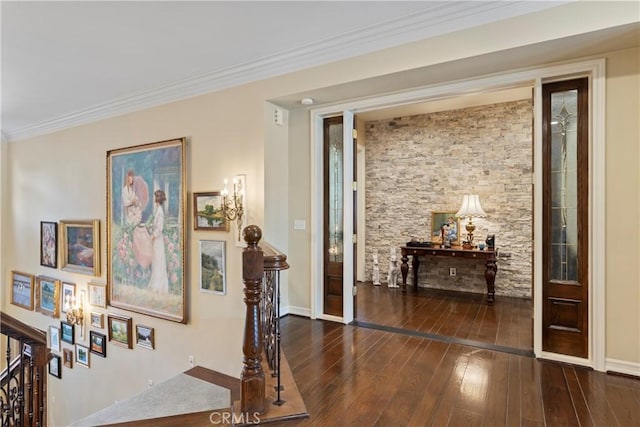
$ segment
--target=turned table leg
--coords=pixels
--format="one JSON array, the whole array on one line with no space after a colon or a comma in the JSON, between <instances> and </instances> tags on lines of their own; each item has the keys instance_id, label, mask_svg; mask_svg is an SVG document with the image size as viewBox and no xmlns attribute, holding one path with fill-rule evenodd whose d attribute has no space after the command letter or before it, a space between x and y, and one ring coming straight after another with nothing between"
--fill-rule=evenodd
<instances>
[{"instance_id":1,"label":"turned table leg","mask_svg":"<svg viewBox=\"0 0 640 427\"><path fill-rule=\"evenodd\" d=\"M418 272L420 263L419 258L418 256L414 254L412 258L413 276L413 281L414 291L416 291L417 293L418 287Z\"/></svg>"},{"instance_id":2,"label":"turned table leg","mask_svg":"<svg viewBox=\"0 0 640 427\"><path fill-rule=\"evenodd\" d=\"M401 261L402 261L401 265L402 281L402 292L405 293L407 292L406 288L407 286L408 264L408 257L407 255L403 253L401 257Z\"/></svg>"},{"instance_id":3,"label":"turned table leg","mask_svg":"<svg viewBox=\"0 0 640 427\"><path fill-rule=\"evenodd\" d=\"M485 277L486 282L487 286L487 301L490 305L494 302L494 298L495 290L494 286L495 282L495 278L497 271L497 265L495 260L487 260L486 264Z\"/></svg>"}]
</instances>

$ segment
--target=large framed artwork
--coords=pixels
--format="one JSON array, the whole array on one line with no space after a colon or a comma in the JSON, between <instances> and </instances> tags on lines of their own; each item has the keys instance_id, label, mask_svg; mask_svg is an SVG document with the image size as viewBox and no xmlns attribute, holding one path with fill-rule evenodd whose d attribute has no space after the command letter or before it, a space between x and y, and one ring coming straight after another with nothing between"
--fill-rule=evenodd
<instances>
[{"instance_id":1,"label":"large framed artwork","mask_svg":"<svg viewBox=\"0 0 640 427\"><path fill-rule=\"evenodd\" d=\"M100 276L100 247L99 242L100 238L99 225L99 220L60 220L61 238L61 267L63 270L95 276Z\"/></svg>"},{"instance_id":2,"label":"large framed artwork","mask_svg":"<svg viewBox=\"0 0 640 427\"><path fill-rule=\"evenodd\" d=\"M184 272L184 248L186 195L185 188L185 138L181 138L108 151L107 156L107 283L110 305L137 312L178 322L186 322Z\"/></svg>"},{"instance_id":3,"label":"large framed artwork","mask_svg":"<svg viewBox=\"0 0 640 427\"><path fill-rule=\"evenodd\" d=\"M58 230L56 222L50 222L40 221L40 265L57 269L57 252Z\"/></svg>"}]
</instances>

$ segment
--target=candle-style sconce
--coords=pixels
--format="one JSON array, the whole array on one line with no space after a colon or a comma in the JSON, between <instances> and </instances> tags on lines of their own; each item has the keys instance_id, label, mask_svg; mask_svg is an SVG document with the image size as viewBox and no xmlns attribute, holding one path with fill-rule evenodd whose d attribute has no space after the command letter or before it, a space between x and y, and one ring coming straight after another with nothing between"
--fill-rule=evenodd
<instances>
[{"instance_id":1,"label":"candle-style sconce","mask_svg":"<svg viewBox=\"0 0 640 427\"><path fill-rule=\"evenodd\" d=\"M237 239L241 240L242 225L245 208L243 204L244 192L243 181L238 179L237 177L233 177L233 192L230 196L227 186L229 184L227 179L224 180L224 187L222 191L224 215L227 221L236 221L238 235Z\"/></svg>"},{"instance_id":2,"label":"candle-style sconce","mask_svg":"<svg viewBox=\"0 0 640 427\"><path fill-rule=\"evenodd\" d=\"M80 332L80 337L84 340L84 297L85 291L80 291L78 300L73 296L67 295L65 299L64 308L66 312L66 316L67 322L73 325L78 325Z\"/></svg>"}]
</instances>

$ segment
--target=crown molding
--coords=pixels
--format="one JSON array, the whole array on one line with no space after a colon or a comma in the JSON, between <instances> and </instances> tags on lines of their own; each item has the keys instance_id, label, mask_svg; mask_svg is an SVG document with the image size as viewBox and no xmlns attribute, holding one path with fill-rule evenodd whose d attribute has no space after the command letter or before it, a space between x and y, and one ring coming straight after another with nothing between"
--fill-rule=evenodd
<instances>
[{"instance_id":1,"label":"crown molding","mask_svg":"<svg viewBox=\"0 0 640 427\"><path fill-rule=\"evenodd\" d=\"M19 128L2 130L3 138L10 141L19 140L89 123L228 88L360 55L452 32L557 6L569 1L536 2L532 1L519 1L515 2L495 1L485 2L434 2L432 6L422 11L380 24L359 29L267 57L185 79L160 87L135 93L125 97L94 105L90 107Z\"/></svg>"}]
</instances>

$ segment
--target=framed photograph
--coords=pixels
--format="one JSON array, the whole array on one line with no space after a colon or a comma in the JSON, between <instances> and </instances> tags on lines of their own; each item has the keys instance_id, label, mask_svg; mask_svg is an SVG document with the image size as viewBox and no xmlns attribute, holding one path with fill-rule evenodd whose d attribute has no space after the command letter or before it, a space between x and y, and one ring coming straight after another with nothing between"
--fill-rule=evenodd
<instances>
[{"instance_id":1,"label":"framed photograph","mask_svg":"<svg viewBox=\"0 0 640 427\"><path fill-rule=\"evenodd\" d=\"M100 276L100 250L99 241L100 237L99 226L99 220L60 220L61 236L61 267L63 270L95 276Z\"/></svg>"},{"instance_id":2,"label":"framed photograph","mask_svg":"<svg viewBox=\"0 0 640 427\"><path fill-rule=\"evenodd\" d=\"M133 348L132 341L133 343L132 334L132 321L131 317L122 316L113 314L108 314L108 327L109 341L113 341L116 344L130 349Z\"/></svg>"},{"instance_id":3,"label":"framed photograph","mask_svg":"<svg viewBox=\"0 0 640 427\"><path fill-rule=\"evenodd\" d=\"M61 378L61 357L57 355L51 355L51 357L49 361L49 374L55 377L60 378Z\"/></svg>"},{"instance_id":4,"label":"framed photograph","mask_svg":"<svg viewBox=\"0 0 640 427\"><path fill-rule=\"evenodd\" d=\"M149 327L141 325L136 325L136 345L142 347L150 349L154 349L155 347L154 328Z\"/></svg>"},{"instance_id":5,"label":"framed photograph","mask_svg":"<svg viewBox=\"0 0 640 427\"><path fill-rule=\"evenodd\" d=\"M57 268L57 262L58 254L57 250L58 244L58 230L56 222L50 222L40 221L40 265L53 268Z\"/></svg>"},{"instance_id":6,"label":"framed photograph","mask_svg":"<svg viewBox=\"0 0 640 427\"><path fill-rule=\"evenodd\" d=\"M185 207L186 203L185 182L185 138L171 140L108 151L107 156L107 282L110 305L128 310L182 323L186 322L184 273Z\"/></svg>"},{"instance_id":7,"label":"framed photograph","mask_svg":"<svg viewBox=\"0 0 640 427\"><path fill-rule=\"evenodd\" d=\"M76 358L76 363L82 366L89 368L89 361L90 363L89 354L89 348L85 346L76 343L75 348Z\"/></svg>"},{"instance_id":8,"label":"framed photograph","mask_svg":"<svg viewBox=\"0 0 640 427\"><path fill-rule=\"evenodd\" d=\"M72 305L75 301L75 291L76 285L72 283L62 282L61 303L61 312L66 314L67 306Z\"/></svg>"},{"instance_id":9,"label":"framed photograph","mask_svg":"<svg viewBox=\"0 0 640 427\"><path fill-rule=\"evenodd\" d=\"M431 223L431 241L438 244L442 243L443 232L446 240L447 238L453 246L460 246L460 219L455 217L456 212L441 211L439 212L432 212Z\"/></svg>"},{"instance_id":10,"label":"framed photograph","mask_svg":"<svg viewBox=\"0 0 640 427\"><path fill-rule=\"evenodd\" d=\"M203 192L201 193L193 193L194 230L228 231L228 224L224 213L223 198L220 192Z\"/></svg>"},{"instance_id":11,"label":"framed photograph","mask_svg":"<svg viewBox=\"0 0 640 427\"><path fill-rule=\"evenodd\" d=\"M89 299L89 304L95 306L105 308L107 307L106 294L107 296L106 288L106 284L92 283L87 283Z\"/></svg>"},{"instance_id":12,"label":"framed photograph","mask_svg":"<svg viewBox=\"0 0 640 427\"><path fill-rule=\"evenodd\" d=\"M225 241L201 240L200 243L200 291L222 295L226 295L226 276L225 253Z\"/></svg>"},{"instance_id":13,"label":"framed photograph","mask_svg":"<svg viewBox=\"0 0 640 427\"><path fill-rule=\"evenodd\" d=\"M16 271L12 271L11 304L24 308L28 310L33 310L34 306L34 275L23 273Z\"/></svg>"},{"instance_id":14,"label":"framed photograph","mask_svg":"<svg viewBox=\"0 0 640 427\"><path fill-rule=\"evenodd\" d=\"M63 362L64 366L70 369L74 368L73 367L73 350L64 348L66 349L63 349Z\"/></svg>"},{"instance_id":15,"label":"framed photograph","mask_svg":"<svg viewBox=\"0 0 640 427\"><path fill-rule=\"evenodd\" d=\"M102 357L106 357L106 335L102 334L95 331L90 331L90 351L95 354L99 355Z\"/></svg>"},{"instance_id":16,"label":"framed photograph","mask_svg":"<svg viewBox=\"0 0 640 427\"><path fill-rule=\"evenodd\" d=\"M61 348L61 344L60 329L54 326L49 326L48 329L48 336L47 334L48 343L47 343L50 350L56 352L60 352Z\"/></svg>"},{"instance_id":17,"label":"framed photograph","mask_svg":"<svg viewBox=\"0 0 640 427\"><path fill-rule=\"evenodd\" d=\"M100 329L104 328L104 316L102 313L92 312L90 314L90 321L91 327L100 328Z\"/></svg>"},{"instance_id":18,"label":"framed photograph","mask_svg":"<svg viewBox=\"0 0 640 427\"><path fill-rule=\"evenodd\" d=\"M61 321L60 332L61 330L61 339L62 341L70 344L74 344L75 342L75 334L74 336L75 331L75 327L73 324L63 321Z\"/></svg>"},{"instance_id":19,"label":"framed photograph","mask_svg":"<svg viewBox=\"0 0 640 427\"><path fill-rule=\"evenodd\" d=\"M36 311L55 318L59 318L60 308L60 281L53 278L42 276L38 276L36 282Z\"/></svg>"}]
</instances>

